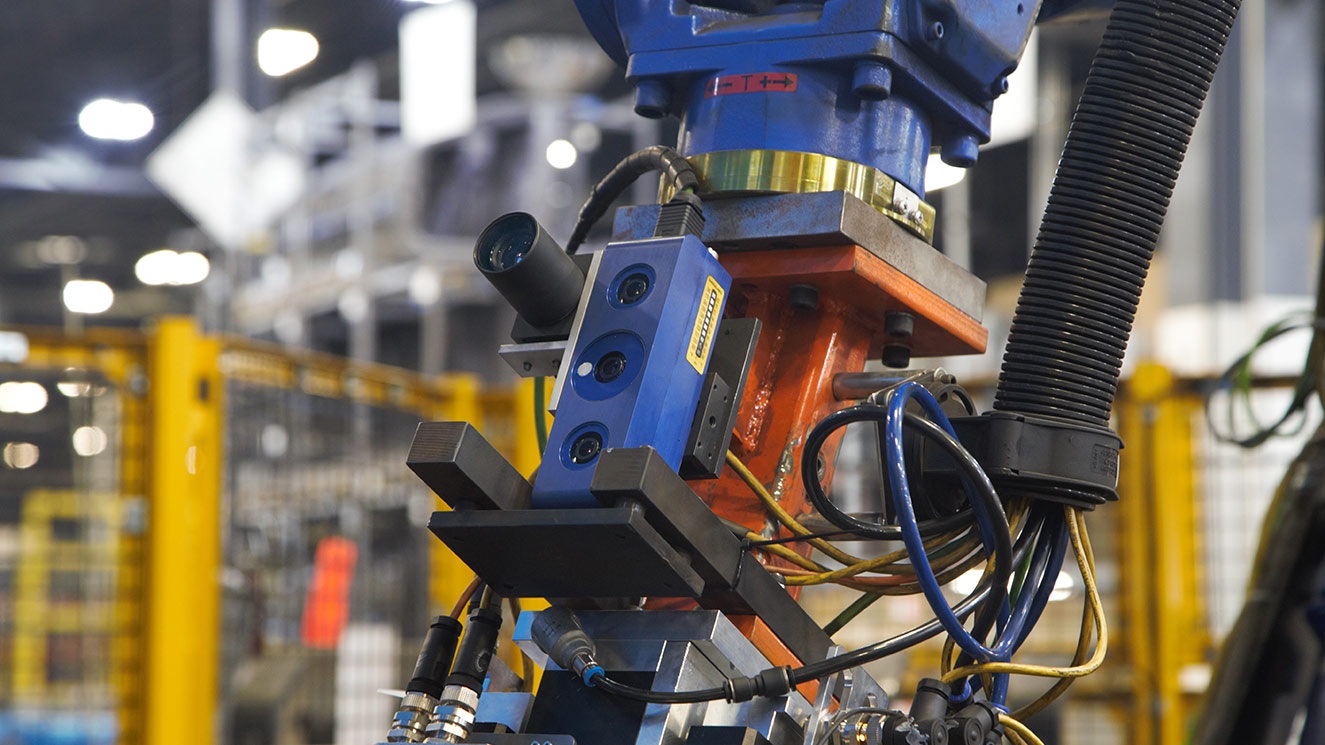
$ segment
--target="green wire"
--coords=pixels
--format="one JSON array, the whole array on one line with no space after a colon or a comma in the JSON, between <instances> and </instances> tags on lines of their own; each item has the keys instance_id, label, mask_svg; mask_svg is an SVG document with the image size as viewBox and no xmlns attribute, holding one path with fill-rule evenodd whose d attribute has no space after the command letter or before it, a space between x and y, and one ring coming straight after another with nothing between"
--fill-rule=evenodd
<instances>
[{"instance_id":1,"label":"green wire","mask_svg":"<svg viewBox=\"0 0 1325 745\"><path fill-rule=\"evenodd\" d=\"M883 594L864 592L850 605L842 611L822 628L827 635L831 636L844 627L872 604L881 598Z\"/></svg>"},{"instance_id":2,"label":"green wire","mask_svg":"<svg viewBox=\"0 0 1325 745\"><path fill-rule=\"evenodd\" d=\"M1032 550L1027 551L1025 556L1016 569L1013 577L1012 584L1009 594L1009 603L1015 603L1022 590L1029 568L1034 550L1034 546L1032 545ZM1036 541L1043 540L1043 536L1037 536Z\"/></svg>"},{"instance_id":3,"label":"green wire","mask_svg":"<svg viewBox=\"0 0 1325 745\"><path fill-rule=\"evenodd\" d=\"M546 377L539 376L535 379L534 390L534 416L537 440L540 454L546 451L548 437L546 397Z\"/></svg>"}]
</instances>

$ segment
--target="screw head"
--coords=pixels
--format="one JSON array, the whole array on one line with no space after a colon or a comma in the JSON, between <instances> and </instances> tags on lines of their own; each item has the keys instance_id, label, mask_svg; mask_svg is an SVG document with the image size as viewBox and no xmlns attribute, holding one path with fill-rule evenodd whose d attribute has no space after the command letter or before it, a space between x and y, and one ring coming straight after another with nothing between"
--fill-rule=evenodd
<instances>
[{"instance_id":1,"label":"screw head","mask_svg":"<svg viewBox=\"0 0 1325 745\"><path fill-rule=\"evenodd\" d=\"M819 291L814 286L803 284L796 284L789 287L788 301L793 308L804 310L814 310L818 308L819 304Z\"/></svg>"}]
</instances>

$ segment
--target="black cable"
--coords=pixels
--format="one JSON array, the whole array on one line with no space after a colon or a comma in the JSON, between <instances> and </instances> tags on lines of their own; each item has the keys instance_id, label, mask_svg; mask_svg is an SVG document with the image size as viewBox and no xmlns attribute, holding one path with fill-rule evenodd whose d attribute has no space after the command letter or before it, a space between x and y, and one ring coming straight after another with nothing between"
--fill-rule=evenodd
<instances>
[{"instance_id":1,"label":"black cable","mask_svg":"<svg viewBox=\"0 0 1325 745\"><path fill-rule=\"evenodd\" d=\"M895 636L837 656L789 670L791 684L796 686L898 653L939 635L944 629L936 619ZM646 703L671 704L693 703L726 699L728 694L726 686L679 692L657 692L630 686L601 675L593 677L593 684L611 694ZM989 576L984 578L968 596L952 607L956 616L964 620L985 603L994 587L995 577ZM1022 532L1012 551L1011 564L1020 564L1033 545L1032 530Z\"/></svg>"},{"instance_id":2,"label":"black cable","mask_svg":"<svg viewBox=\"0 0 1325 745\"><path fill-rule=\"evenodd\" d=\"M632 700L648 703L675 704L694 703L727 699L727 691L726 687L720 687L679 692L658 692L626 685L603 675L593 677L593 685L608 693Z\"/></svg>"},{"instance_id":3,"label":"black cable","mask_svg":"<svg viewBox=\"0 0 1325 745\"><path fill-rule=\"evenodd\" d=\"M994 587L997 593L992 602L983 604L972 628L972 636L982 641L995 626L1006 592L1012 569L1012 550L1010 534L1002 504L979 463L953 435L927 419L908 413L905 422L940 447L952 458L964 475L968 490L980 497L997 524L992 531L994 543ZM900 529L894 526L882 526L860 520L841 511L828 498L818 477L818 453L827 437L840 428L856 422L880 422L886 420L887 410L879 405L858 405L831 414L814 427L807 439L802 460L802 476L808 496L821 515L837 526L867 537L888 540L894 535L900 540ZM941 534L971 521L972 511L968 509L951 516L920 523L922 537ZM955 526L951 525L958 517L962 521Z\"/></svg>"},{"instance_id":4,"label":"black cable","mask_svg":"<svg viewBox=\"0 0 1325 745\"><path fill-rule=\"evenodd\" d=\"M792 670L792 681L797 685L857 666L866 664L902 651L941 634L943 628L936 618L906 632L846 653ZM954 614L963 621L980 606L987 605L986 601L994 586L995 578L989 575L965 598L953 607ZM1020 564L1032 547L1031 531L1023 531L1013 550L1012 564Z\"/></svg>"},{"instance_id":5,"label":"black cable","mask_svg":"<svg viewBox=\"0 0 1325 745\"><path fill-rule=\"evenodd\" d=\"M666 146L656 145L639 151L625 158L592 188L578 215L576 224L566 245L566 254L575 254L586 239L591 228L606 212L609 207L632 184L642 175L652 172L661 172L674 186L677 192L698 190L698 178L689 162L675 150Z\"/></svg>"},{"instance_id":6,"label":"black cable","mask_svg":"<svg viewBox=\"0 0 1325 745\"><path fill-rule=\"evenodd\" d=\"M840 510L829 498L818 475L818 460L823 444L836 430L857 422L883 422L886 417L886 408L872 405L857 405L831 414L816 424L807 437L801 461L802 479L808 497L822 516L836 526L854 534L868 539L897 541L901 540L900 527L864 521ZM919 523L921 535L928 538L964 527L971 523L973 514L969 508L952 515ZM978 463L955 439L943 432L937 441L965 469L973 466L983 472ZM907 415L909 424L913 415ZM993 501L998 501L996 493Z\"/></svg>"},{"instance_id":7,"label":"black cable","mask_svg":"<svg viewBox=\"0 0 1325 745\"><path fill-rule=\"evenodd\" d=\"M856 536L854 532L847 530L836 530L831 531L801 535L797 535L772 539L756 541L752 541L748 545L754 548L821 539L826 539L847 536ZM745 531L749 528L743 528Z\"/></svg>"}]
</instances>

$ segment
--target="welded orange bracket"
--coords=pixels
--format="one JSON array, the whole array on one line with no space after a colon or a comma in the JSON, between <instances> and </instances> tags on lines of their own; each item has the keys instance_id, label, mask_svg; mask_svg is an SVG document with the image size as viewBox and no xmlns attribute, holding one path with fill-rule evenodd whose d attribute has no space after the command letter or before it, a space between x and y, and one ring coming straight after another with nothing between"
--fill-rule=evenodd
<instances>
[{"instance_id":1,"label":"welded orange bracket","mask_svg":"<svg viewBox=\"0 0 1325 745\"><path fill-rule=\"evenodd\" d=\"M800 474L804 440L812 427L829 414L851 403L835 400L831 383L837 373L856 372L889 341L884 331L884 316L892 310L912 313L916 327L908 342L917 357L984 352L988 333L979 322L864 248L847 246L731 252L720 257L733 279L728 316L760 318L763 325L740 407L731 449L764 483L773 497L794 517L810 512ZM790 534L775 523L737 475L727 468L720 479L691 481L690 486L720 516L770 538ZM788 653L770 633L755 633L763 624L735 619L764 655L783 657ZM817 304L793 306L789 298L794 285L807 285L817 290ZM831 438L822 449L824 482L830 482L839 438ZM807 543L788 544L806 556L811 551ZM800 588L788 588L794 597Z\"/></svg>"}]
</instances>

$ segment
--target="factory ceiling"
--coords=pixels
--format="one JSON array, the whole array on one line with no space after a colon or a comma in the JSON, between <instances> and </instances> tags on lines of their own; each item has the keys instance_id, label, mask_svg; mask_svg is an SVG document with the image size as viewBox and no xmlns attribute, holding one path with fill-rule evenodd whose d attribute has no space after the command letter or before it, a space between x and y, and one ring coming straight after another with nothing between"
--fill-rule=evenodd
<instances>
[{"instance_id":1,"label":"factory ceiling","mask_svg":"<svg viewBox=\"0 0 1325 745\"><path fill-rule=\"evenodd\" d=\"M6 0L0 39L0 323L51 323L60 321L59 287L72 274L100 278L119 290L138 292L131 267L140 255L164 245L171 234L190 225L189 219L142 176L144 158L212 93L216 55L212 40L213 3L227 0L101 0L68 3L45 0ZM388 81L393 73L398 21L417 4L401 0L229 0L247 5L246 49L233 56L247 67L247 95L254 104L274 103L290 91L344 71L358 59L375 60ZM584 35L570 0L479 0L480 49L502 37L524 31ZM322 51L315 62L285 79L265 79L253 63L252 40L267 26L302 28L318 37ZM131 143L90 139L80 130L78 116L85 103L100 97L132 99L149 106L156 118L151 134ZM148 312L188 310L188 296L168 292L141 298L129 307ZM500 87L481 60L478 80L480 95ZM76 236L75 247L51 236Z\"/></svg>"}]
</instances>

